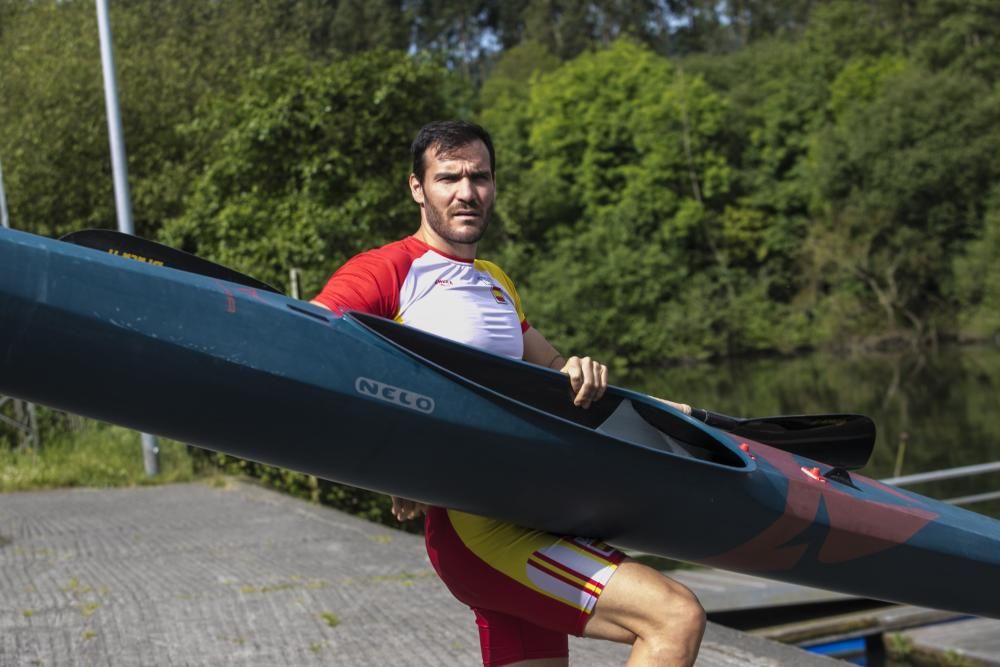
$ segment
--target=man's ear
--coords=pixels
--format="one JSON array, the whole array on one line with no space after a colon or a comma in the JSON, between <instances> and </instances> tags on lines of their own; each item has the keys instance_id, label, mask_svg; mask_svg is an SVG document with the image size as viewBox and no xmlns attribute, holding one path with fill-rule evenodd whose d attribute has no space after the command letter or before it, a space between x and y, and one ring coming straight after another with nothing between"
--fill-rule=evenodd
<instances>
[{"instance_id":1,"label":"man's ear","mask_svg":"<svg viewBox=\"0 0 1000 667\"><path fill-rule=\"evenodd\" d=\"M422 206L424 203L424 195L422 185L420 181L414 173L409 174L409 184L411 195L415 202Z\"/></svg>"}]
</instances>

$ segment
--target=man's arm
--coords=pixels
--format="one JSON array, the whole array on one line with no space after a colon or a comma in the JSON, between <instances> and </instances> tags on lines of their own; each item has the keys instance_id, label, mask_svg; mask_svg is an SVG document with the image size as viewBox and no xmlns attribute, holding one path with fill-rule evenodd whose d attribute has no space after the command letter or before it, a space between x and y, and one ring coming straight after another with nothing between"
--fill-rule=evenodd
<instances>
[{"instance_id":1,"label":"man's arm","mask_svg":"<svg viewBox=\"0 0 1000 667\"><path fill-rule=\"evenodd\" d=\"M554 369L558 369L565 365L566 361L560 353L545 339L543 335L530 325L523 335L524 343L523 360L538 365Z\"/></svg>"},{"instance_id":2,"label":"man's arm","mask_svg":"<svg viewBox=\"0 0 1000 667\"><path fill-rule=\"evenodd\" d=\"M567 361L536 329L529 327L524 334L524 347L523 360L532 363L561 371L569 375L573 390L576 394L573 404L586 408L593 402L600 399L605 393L607 386L607 367L587 357L582 358L570 357ZM691 405L677 403L657 397L652 397L688 415L691 415Z\"/></svg>"},{"instance_id":3,"label":"man's arm","mask_svg":"<svg viewBox=\"0 0 1000 667\"><path fill-rule=\"evenodd\" d=\"M587 408L595 401L600 399L606 391L608 371L606 366L588 357L581 357L572 356L566 359L534 327L529 327L524 333L524 344L523 361L558 370L568 375L572 389L575 394L573 401L576 406Z\"/></svg>"}]
</instances>

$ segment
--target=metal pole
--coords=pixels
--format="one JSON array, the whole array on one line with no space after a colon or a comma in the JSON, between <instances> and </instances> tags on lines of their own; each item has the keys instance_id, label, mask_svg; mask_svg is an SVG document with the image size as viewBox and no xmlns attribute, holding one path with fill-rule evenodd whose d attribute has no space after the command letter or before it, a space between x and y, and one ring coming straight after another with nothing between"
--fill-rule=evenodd
<instances>
[{"instance_id":1,"label":"metal pole","mask_svg":"<svg viewBox=\"0 0 1000 667\"><path fill-rule=\"evenodd\" d=\"M120 114L117 82L108 6L108 0L96 0L106 106L116 205L119 231L129 234L134 234L130 194L127 175L127 164L125 154L125 147Z\"/></svg>"},{"instance_id":2,"label":"metal pole","mask_svg":"<svg viewBox=\"0 0 1000 667\"><path fill-rule=\"evenodd\" d=\"M37 414L34 403L26 402L28 416L29 442L33 450L37 452L40 444L38 434Z\"/></svg>"},{"instance_id":3,"label":"metal pole","mask_svg":"<svg viewBox=\"0 0 1000 667\"><path fill-rule=\"evenodd\" d=\"M134 235L130 194L127 175L127 164L125 154L125 146L120 114L118 92L108 5L108 0L96 0L96 4L103 74L116 205L119 231ZM159 471L158 443L154 436L143 433L141 438L145 470L148 476L156 476Z\"/></svg>"},{"instance_id":4,"label":"metal pole","mask_svg":"<svg viewBox=\"0 0 1000 667\"><path fill-rule=\"evenodd\" d=\"M2 167L2 163L0 163L0 224L4 228L10 228L9 218L3 180Z\"/></svg>"},{"instance_id":5,"label":"metal pole","mask_svg":"<svg viewBox=\"0 0 1000 667\"><path fill-rule=\"evenodd\" d=\"M1000 500L1000 491L996 491L994 492L990 492L954 498L945 500L944 502L955 505L965 505L988 501L995 500Z\"/></svg>"},{"instance_id":6,"label":"metal pole","mask_svg":"<svg viewBox=\"0 0 1000 667\"><path fill-rule=\"evenodd\" d=\"M879 481L889 485L904 486L920 483L995 472L1000 472L1000 461L988 463L971 465L942 470L884 479Z\"/></svg>"}]
</instances>

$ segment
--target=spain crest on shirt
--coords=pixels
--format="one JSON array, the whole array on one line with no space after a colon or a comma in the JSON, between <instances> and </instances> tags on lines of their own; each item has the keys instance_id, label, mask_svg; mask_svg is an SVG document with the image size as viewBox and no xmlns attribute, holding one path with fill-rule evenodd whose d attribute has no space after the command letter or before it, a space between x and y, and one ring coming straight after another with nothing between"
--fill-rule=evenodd
<instances>
[{"instance_id":1,"label":"spain crest on shirt","mask_svg":"<svg viewBox=\"0 0 1000 667\"><path fill-rule=\"evenodd\" d=\"M491 288L491 292L497 303L502 304L506 304L507 302L504 293L497 287L495 286Z\"/></svg>"}]
</instances>

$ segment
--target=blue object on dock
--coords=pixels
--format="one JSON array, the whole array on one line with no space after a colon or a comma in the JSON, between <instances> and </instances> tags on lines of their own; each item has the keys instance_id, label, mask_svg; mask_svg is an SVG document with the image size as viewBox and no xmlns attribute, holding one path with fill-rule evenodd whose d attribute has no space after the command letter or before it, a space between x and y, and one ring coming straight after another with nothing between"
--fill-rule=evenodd
<instances>
[{"instance_id":1,"label":"blue object on dock","mask_svg":"<svg viewBox=\"0 0 1000 667\"><path fill-rule=\"evenodd\" d=\"M867 659L866 655L867 647L866 639L861 637L826 643L810 645L804 645L801 647L810 652L837 658L856 665L867 665Z\"/></svg>"}]
</instances>

